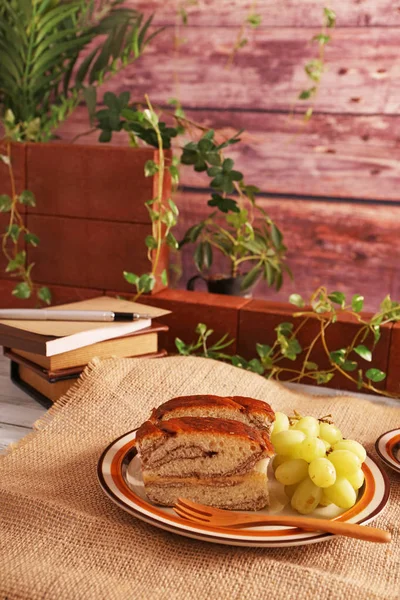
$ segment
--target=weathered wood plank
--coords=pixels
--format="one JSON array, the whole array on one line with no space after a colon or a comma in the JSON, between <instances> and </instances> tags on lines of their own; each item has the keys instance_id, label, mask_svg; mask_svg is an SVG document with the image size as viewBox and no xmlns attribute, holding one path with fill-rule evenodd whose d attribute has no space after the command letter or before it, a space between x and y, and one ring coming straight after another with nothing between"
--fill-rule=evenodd
<instances>
[{"instance_id":1,"label":"weathered wood plank","mask_svg":"<svg viewBox=\"0 0 400 600\"><path fill-rule=\"evenodd\" d=\"M115 92L130 90L135 99L142 100L145 93L149 93L153 102L165 103L168 98L178 95L185 107L203 107L290 110L300 91L309 85L304 69L304 63L315 56L318 48L308 42L319 30L315 28L296 29L259 27L255 42L243 48L237 56L235 69L227 69L225 65L231 49L231 31L223 27L198 28L188 26L185 32L186 43L181 49L179 56L174 56L173 43L170 27L157 36L144 55L108 84L108 88ZM336 29L332 43L326 48L326 69L316 103L317 110L330 113L396 114L399 108L400 86L398 55L400 31L391 27L364 29L350 28ZM179 94L175 78L179 77Z\"/></svg>"},{"instance_id":2,"label":"weathered wood plank","mask_svg":"<svg viewBox=\"0 0 400 600\"><path fill-rule=\"evenodd\" d=\"M17 442L31 432L31 428L22 427L1 423L0 424L0 453L3 453L5 451L6 447L13 443Z\"/></svg>"},{"instance_id":3,"label":"weathered wood plank","mask_svg":"<svg viewBox=\"0 0 400 600\"><path fill-rule=\"evenodd\" d=\"M211 27L217 23L222 24L226 27L239 27L250 12L252 2L244 0L216 0L198 0L193 6L180 0L165 2L159 0L133 1L126 2L147 14L155 12L154 24L167 25L175 25L178 6L185 6L188 17L188 23L192 26ZM299 2L295 0L263 0L257 3L254 12L261 15L264 26L290 27L288 26L303 27L318 26L321 22L321 16L323 4L318 0L303 0ZM361 0L336 0L330 6L334 9L337 15L337 22L339 26L370 26L383 25L392 26L400 24L400 14L399 7L390 0Z\"/></svg>"},{"instance_id":4,"label":"weathered wood plank","mask_svg":"<svg viewBox=\"0 0 400 600\"><path fill-rule=\"evenodd\" d=\"M260 283L256 290L256 297L284 301L293 292L302 293L306 299L321 284L332 290L340 290L349 295L357 293L364 295L366 310L374 311L386 294L391 293L395 297L396 281L399 277L398 257L400 250L397 232L400 226L400 207L389 207L385 206L278 199L262 199L262 205L283 231L288 249L288 262L294 274L294 283L287 280L279 293L268 288L265 283ZM180 217L178 237L182 236L186 228L197 222L209 212L206 195L187 192L179 197ZM186 246L179 259L182 264L183 275L179 285L184 288L186 281L197 272L193 262L193 246ZM227 265L216 255L213 272L226 272Z\"/></svg>"},{"instance_id":5,"label":"weathered wood plank","mask_svg":"<svg viewBox=\"0 0 400 600\"><path fill-rule=\"evenodd\" d=\"M232 146L227 153L235 160L237 168L243 172L247 181L256 185L263 191L275 193L390 200L400 200L400 139L398 133L400 125L400 116L364 115L366 116L316 114L307 124L299 117L282 114L250 112L201 110L187 112L188 117L201 125L218 130L222 138L231 136L239 129L245 129L241 143ZM70 141L78 134L87 130L87 111L85 107L80 107L59 130L58 134L64 140ZM196 173L192 168L182 167L181 172L181 183L186 186L207 187L209 178L203 173ZM96 131L77 140L77 144L96 143L100 134ZM126 133L113 135L112 145L127 145Z\"/></svg>"}]
</instances>

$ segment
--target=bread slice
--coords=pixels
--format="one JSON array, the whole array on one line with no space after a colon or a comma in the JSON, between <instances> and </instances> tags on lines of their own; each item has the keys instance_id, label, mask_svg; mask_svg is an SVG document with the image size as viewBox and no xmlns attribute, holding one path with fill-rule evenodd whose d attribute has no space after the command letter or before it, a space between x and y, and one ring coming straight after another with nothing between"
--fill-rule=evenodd
<instances>
[{"instance_id":1,"label":"bread slice","mask_svg":"<svg viewBox=\"0 0 400 600\"><path fill-rule=\"evenodd\" d=\"M212 395L192 395L190 396L183 396L174 398L164 403L153 411L151 418L152 422L165 421L171 419L185 417L207 417L236 420L270 433L271 427L275 418L274 413L270 405L265 402L248 397L238 396L232 396L224 397Z\"/></svg>"},{"instance_id":2,"label":"bread slice","mask_svg":"<svg viewBox=\"0 0 400 600\"><path fill-rule=\"evenodd\" d=\"M150 500L156 503L169 506L174 504L181 497L223 508L256 510L268 504L267 468L268 460L274 452L267 433L235 420L209 417L183 417L168 419L164 421L147 421L139 429L136 436L138 453L141 460L145 491Z\"/></svg>"}]
</instances>

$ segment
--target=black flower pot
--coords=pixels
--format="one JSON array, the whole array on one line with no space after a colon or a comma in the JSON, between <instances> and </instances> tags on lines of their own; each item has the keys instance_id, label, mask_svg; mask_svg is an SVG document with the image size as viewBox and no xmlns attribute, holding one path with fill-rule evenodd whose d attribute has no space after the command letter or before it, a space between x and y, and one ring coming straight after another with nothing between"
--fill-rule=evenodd
<instances>
[{"instance_id":1,"label":"black flower pot","mask_svg":"<svg viewBox=\"0 0 400 600\"><path fill-rule=\"evenodd\" d=\"M208 292L217 294L230 295L245 297L251 297L251 290L254 286L252 286L243 290L241 286L245 275L240 275L236 277L224 277L206 278L200 275L196 275L187 282L187 290L191 291L195 291L195 285L197 280L203 280L207 286Z\"/></svg>"}]
</instances>

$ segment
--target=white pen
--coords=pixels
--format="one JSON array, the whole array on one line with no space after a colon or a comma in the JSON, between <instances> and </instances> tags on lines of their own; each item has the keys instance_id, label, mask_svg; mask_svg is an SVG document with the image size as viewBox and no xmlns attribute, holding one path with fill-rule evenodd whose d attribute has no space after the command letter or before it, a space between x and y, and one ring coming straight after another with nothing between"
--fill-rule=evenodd
<instances>
[{"instance_id":1,"label":"white pen","mask_svg":"<svg viewBox=\"0 0 400 600\"><path fill-rule=\"evenodd\" d=\"M152 319L151 315L132 312L100 311L67 310L29 309L0 309L0 319L9 320L44 320L67 321L101 321L105 322L122 321L132 321L140 319Z\"/></svg>"}]
</instances>

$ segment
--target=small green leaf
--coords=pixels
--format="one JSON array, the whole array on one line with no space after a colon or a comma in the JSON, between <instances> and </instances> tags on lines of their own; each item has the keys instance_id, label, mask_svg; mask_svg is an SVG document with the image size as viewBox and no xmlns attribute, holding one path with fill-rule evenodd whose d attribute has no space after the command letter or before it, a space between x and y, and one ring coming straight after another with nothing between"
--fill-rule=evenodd
<instances>
[{"instance_id":1,"label":"small green leaf","mask_svg":"<svg viewBox=\"0 0 400 600\"><path fill-rule=\"evenodd\" d=\"M271 225L271 237L274 244L277 249L281 248L283 236L281 232L276 226L273 222Z\"/></svg>"},{"instance_id":2,"label":"small green leaf","mask_svg":"<svg viewBox=\"0 0 400 600\"><path fill-rule=\"evenodd\" d=\"M336 14L332 9L325 7L323 10L325 19L325 23L326 27L330 28L334 28L336 24Z\"/></svg>"},{"instance_id":3,"label":"small green leaf","mask_svg":"<svg viewBox=\"0 0 400 600\"><path fill-rule=\"evenodd\" d=\"M147 235L145 239L145 244L147 248L152 249L152 250L157 248L157 242L155 238L151 235Z\"/></svg>"},{"instance_id":4,"label":"small green leaf","mask_svg":"<svg viewBox=\"0 0 400 600\"><path fill-rule=\"evenodd\" d=\"M339 292L335 291L328 295L329 300L334 303L339 305L342 307L344 306L345 302L345 295L341 292Z\"/></svg>"},{"instance_id":5,"label":"small green leaf","mask_svg":"<svg viewBox=\"0 0 400 600\"><path fill-rule=\"evenodd\" d=\"M31 290L29 286L26 282L22 282L18 284L17 284L15 288L13 289L12 294L18 298L23 299L28 299L31 295Z\"/></svg>"},{"instance_id":6,"label":"small green leaf","mask_svg":"<svg viewBox=\"0 0 400 600\"><path fill-rule=\"evenodd\" d=\"M320 372L315 374L315 379L317 384L319 385L327 383L334 377L334 373L322 372Z\"/></svg>"},{"instance_id":7,"label":"small green leaf","mask_svg":"<svg viewBox=\"0 0 400 600\"><path fill-rule=\"evenodd\" d=\"M245 290L249 288L256 283L256 282L262 274L262 267L258 265L254 267L244 276L244 277L241 284L241 290Z\"/></svg>"},{"instance_id":8,"label":"small green leaf","mask_svg":"<svg viewBox=\"0 0 400 600\"><path fill-rule=\"evenodd\" d=\"M259 359L255 358L249 361L247 365L247 369L258 374L262 375L264 372L264 368Z\"/></svg>"},{"instance_id":9,"label":"small green leaf","mask_svg":"<svg viewBox=\"0 0 400 600\"><path fill-rule=\"evenodd\" d=\"M179 354L184 355L188 355L189 353L187 345L179 338L175 338L175 345L177 349Z\"/></svg>"},{"instance_id":10,"label":"small green leaf","mask_svg":"<svg viewBox=\"0 0 400 600\"><path fill-rule=\"evenodd\" d=\"M240 368L245 368L247 364L247 361L243 358L239 356L232 356L232 357L231 361L233 366Z\"/></svg>"},{"instance_id":11,"label":"small green leaf","mask_svg":"<svg viewBox=\"0 0 400 600\"><path fill-rule=\"evenodd\" d=\"M199 334L204 336L206 334L207 330L207 325L203 323L198 323L196 327L195 332Z\"/></svg>"},{"instance_id":12,"label":"small green leaf","mask_svg":"<svg viewBox=\"0 0 400 600\"><path fill-rule=\"evenodd\" d=\"M304 307L305 305L305 303L303 299L300 294L294 293L292 294L291 294L289 298L289 302L294 305L300 307Z\"/></svg>"},{"instance_id":13,"label":"small green leaf","mask_svg":"<svg viewBox=\"0 0 400 600\"><path fill-rule=\"evenodd\" d=\"M287 322L281 322L275 329L275 330L278 334L282 334L283 336L288 337L292 334L293 328L294 327L293 323Z\"/></svg>"},{"instance_id":14,"label":"small green leaf","mask_svg":"<svg viewBox=\"0 0 400 600\"><path fill-rule=\"evenodd\" d=\"M171 209L171 210L175 216L177 216L179 215L179 211L177 206L173 200L172 199L168 199L168 203Z\"/></svg>"},{"instance_id":15,"label":"small green leaf","mask_svg":"<svg viewBox=\"0 0 400 600\"><path fill-rule=\"evenodd\" d=\"M209 269L211 267L213 260L213 253L211 244L207 241L205 241L204 244L204 264L205 268Z\"/></svg>"},{"instance_id":16,"label":"small green leaf","mask_svg":"<svg viewBox=\"0 0 400 600\"><path fill-rule=\"evenodd\" d=\"M147 160L144 167L144 172L146 177L154 176L159 170L159 166L152 160Z\"/></svg>"},{"instance_id":17,"label":"small green leaf","mask_svg":"<svg viewBox=\"0 0 400 600\"><path fill-rule=\"evenodd\" d=\"M0 197L0 212L9 212L11 209L12 204L12 200L11 197L5 194L1 194Z\"/></svg>"},{"instance_id":18,"label":"small green leaf","mask_svg":"<svg viewBox=\"0 0 400 600\"><path fill-rule=\"evenodd\" d=\"M163 285L167 286L168 284L168 276L167 271L168 270L164 269L161 274L161 281Z\"/></svg>"},{"instance_id":19,"label":"small green leaf","mask_svg":"<svg viewBox=\"0 0 400 600\"><path fill-rule=\"evenodd\" d=\"M365 374L366 374L367 378L374 382L378 382L382 381L386 378L386 374L380 370L376 368L372 368L367 370Z\"/></svg>"},{"instance_id":20,"label":"small green leaf","mask_svg":"<svg viewBox=\"0 0 400 600\"><path fill-rule=\"evenodd\" d=\"M352 298L352 310L356 312L361 312L363 308L364 302L364 296L358 294L354 294Z\"/></svg>"},{"instance_id":21,"label":"small green leaf","mask_svg":"<svg viewBox=\"0 0 400 600\"><path fill-rule=\"evenodd\" d=\"M124 271L123 274L125 280L129 283L135 286L139 279L139 276L131 272L128 272Z\"/></svg>"},{"instance_id":22,"label":"small green leaf","mask_svg":"<svg viewBox=\"0 0 400 600\"><path fill-rule=\"evenodd\" d=\"M167 245L172 248L176 250L179 248L179 244L174 235L170 232L167 234L166 241Z\"/></svg>"},{"instance_id":23,"label":"small green leaf","mask_svg":"<svg viewBox=\"0 0 400 600\"><path fill-rule=\"evenodd\" d=\"M30 232L25 234L24 239L28 244L29 242L32 246L36 247L39 245L40 241L39 237L38 236Z\"/></svg>"},{"instance_id":24,"label":"small green leaf","mask_svg":"<svg viewBox=\"0 0 400 600\"><path fill-rule=\"evenodd\" d=\"M169 167L169 170L173 184L177 185L179 182L180 178L179 169L175 166L173 165Z\"/></svg>"},{"instance_id":25,"label":"small green leaf","mask_svg":"<svg viewBox=\"0 0 400 600\"><path fill-rule=\"evenodd\" d=\"M246 21L251 27L256 28L261 25L262 20L262 16L259 14L251 13L253 14L249 14L246 20Z\"/></svg>"},{"instance_id":26,"label":"small green leaf","mask_svg":"<svg viewBox=\"0 0 400 600\"><path fill-rule=\"evenodd\" d=\"M9 261L6 268L6 272L12 272L16 270L25 264L26 258L26 252L24 251L19 251L13 259Z\"/></svg>"},{"instance_id":27,"label":"small green leaf","mask_svg":"<svg viewBox=\"0 0 400 600\"><path fill-rule=\"evenodd\" d=\"M16 224L11 224L13 225L9 225L6 230L6 233L13 241L15 244L18 240L18 238L20 233L20 229L18 225Z\"/></svg>"},{"instance_id":28,"label":"small green leaf","mask_svg":"<svg viewBox=\"0 0 400 600\"><path fill-rule=\"evenodd\" d=\"M268 345L257 343L256 345L256 349L258 354L260 358L265 358L269 353L271 349L272 348Z\"/></svg>"},{"instance_id":29,"label":"small green leaf","mask_svg":"<svg viewBox=\"0 0 400 600\"><path fill-rule=\"evenodd\" d=\"M52 296L50 291L49 288L44 286L38 289L37 294L38 298L44 302L48 305L50 305L51 304Z\"/></svg>"},{"instance_id":30,"label":"small green leaf","mask_svg":"<svg viewBox=\"0 0 400 600\"><path fill-rule=\"evenodd\" d=\"M366 346L362 345L358 345L358 346L354 348L354 352L367 361L370 362L372 361L372 354L371 352Z\"/></svg>"},{"instance_id":31,"label":"small green leaf","mask_svg":"<svg viewBox=\"0 0 400 600\"><path fill-rule=\"evenodd\" d=\"M194 261L196 266L199 271L202 271L204 264L204 243L200 242L196 248L194 254Z\"/></svg>"},{"instance_id":32,"label":"small green leaf","mask_svg":"<svg viewBox=\"0 0 400 600\"><path fill-rule=\"evenodd\" d=\"M153 290L156 282L154 275L150 274L144 274L139 277L139 280L137 284L138 289L145 293L147 293Z\"/></svg>"},{"instance_id":33,"label":"small green leaf","mask_svg":"<svg viewBox=\"0 0 400 600\"><path fill-rule=\"evenodd\" d=\"M18 196L18 201L24 205L33 207L36 206L36 202L34 194L29 190L23 190L19 197Z\"/></svg>"},{"instance_id":34,"label":"small green leaf","mask_svg":"<svg viewBox=\"0 0 400 600\"><path fill-rule=\"evenodd\" d=\"M315 35L312 39L312 41L317 41L322 46L330 42L331 38L329 35L322 33Z\"/></svg>"},{"instance_id":35,"label":"small green leaf","mask_svg":"<svg viewBox=\"0 0 400 600\"><path fill-rule=\"evenodd\" d=\"M307 361L305 364L305 368L308 370L318 370L318 365L314 362L311 361Z\"/></svg>"},{"instance_id":36,"label":"small green leaf","mask_svg":"<svg viewBox=\"0 0 400 600\"><path fill-rule=\"evenodd\" d=\"M346 371L351 372L358 368L358 363L354 361L346 360L345 359L341 365L340 365L342 369Z\"/></svg>"},{"instance_id":37,"label":"small green leaf","mask_svg":"<svg viewBox=\"0 0 400 600\"><path fill-rule=\"evenodd\" d=\"M340 365L344 362L346 354L346 351L343 347L342 349L331 351L329 355L332 362L336 364Z\"/></svg>"}]
</instances>

